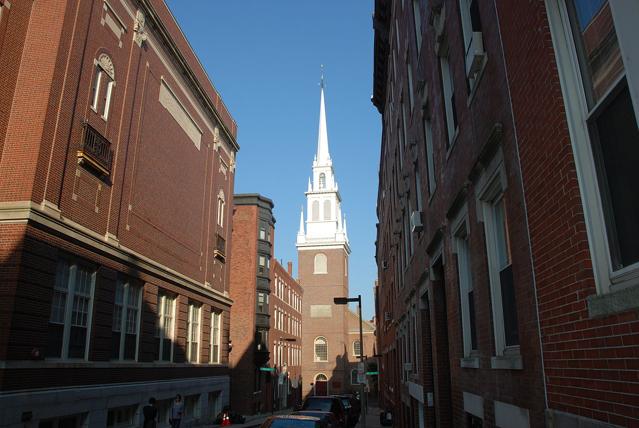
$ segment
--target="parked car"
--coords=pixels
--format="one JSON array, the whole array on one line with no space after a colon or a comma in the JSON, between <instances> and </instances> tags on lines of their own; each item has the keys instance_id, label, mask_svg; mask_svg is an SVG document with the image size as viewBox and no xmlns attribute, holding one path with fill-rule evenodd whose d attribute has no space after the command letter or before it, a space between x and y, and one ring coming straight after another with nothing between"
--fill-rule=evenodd
<instances>
[{"instance_id":1,"label":"parked car","mask_svg":"<svg viewBox=\"0 0 639 428\"><path fill-rule=\"evenodd\" d=\"M299 415L279 415L269 417L259 428L329 428L326 422L322 422L319 418Z\"/></svg>"},{"instance_id":2,"label":"parked car","mask_svg":"<svg viewBox=\"0 0 639 428\"><path fill-rule=\"evenodd\" d=\"M294 415L300 415L313 417L317 417L321 421L327 423L327 427L332 428L340 428L340 423L332 412L327 412L312 410L299 410L301 411L296 411L291 414Z\"/></svg>"},{"instance_id":3,"label":"parked car","mask_svg":"<svg viewBox=\"0 0 639 428\"><path fill-rule=\"evenodd\" d=\"M302 405L300 410L315 410L325 412L332 412L335 416L340 424L340 427L347 428L347 414L341 400L334 396L310 396L312 397L307 397Z\"/></svg>"},{"instance_id":4,"label":"parked car","mask_svg":"<svg viewBox=\"0 0 639 428\"><path fill-rule=\"evenodd\" d=\"M347 414L347 423L348 427L354 427L359 420L361 410L361 406L357 398L350 394L344 394L340 395L334 395L341 400Z\"/></svg>"}]
</instances>

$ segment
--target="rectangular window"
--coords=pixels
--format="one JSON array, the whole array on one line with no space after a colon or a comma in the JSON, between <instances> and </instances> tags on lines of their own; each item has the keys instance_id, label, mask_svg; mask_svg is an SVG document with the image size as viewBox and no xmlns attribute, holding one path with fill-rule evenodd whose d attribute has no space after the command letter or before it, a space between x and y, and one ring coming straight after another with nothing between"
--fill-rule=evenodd
<instances>
[{"instance_id":1,"label":"rectangular window","mask_svg":"<svg viewBox=\"0 0 639 428\"><path fill-rule=\"evenodd\" d=\"M92 315L93 293L95 281L95 272L91 269L82 265L64 260L58 260L56 275L52 299L46 356L50 358L77 359L87 359L88 353L89 327L91 323Z\"/></svg>"},{"instance_id":2,"label":"rectangular window","mask_svg":"<svg viewBox=\"0 0 639 428\"><path fill-rule=\"evenodd\" d=\"M99 99L99 95L101 83L103 72L100 67L96 67L96 72L93 85L92 92L92 101L91 108L97 112Z\"/></svg>"},{"instance_id":3,"label":"rectangular window","mask_svg":"<svg viewBox=\"0 0 639 428\"><path fill-rule=\"evenodd\" d=\"M462 331L464 354L465 357L470 356L471 351L477 349L477 344L475 322L474 289L473 289L471 263L470 256L469 239L466 222L457 230L454 238L457 255L457 269L461 303Z\"/></svg>"},{"instance_id":4,"label":"rectangular window","mask_svg":"<svg viewBox=\"0 0 639 428\"><path fill-rule=\"evenodd\" d=\"M187 343L186 356L187 362L194 363L198 363L199 361L200 324L200 317L201 307L193 303L189 304L187 327Z\"/></svg>"},{"instance_id":5,"label":"rectangular window","mask_svg":"<svg viewBox=\"0 0 639 428\"><path fill-rule=\"evenodd\" d=\"M213 312L212 315L211 341L211 353L210 351L211 359L210 363L219 364L220 362L220 352L221 330L222 313Z\"/></svg>"},{"instance_id":6,"label":"rectangular window","mask_svg":"<svg viewBox=\"0 0 639 428\"><path fill-rule=\"evenodd\" d=\"M413 75L411 66L410 62L407 62L406 65L407 69L408 83L409 103L410 111L412 112L414 107L414 103L413 84Z\"/></svg>"},{"instance_id":7,"label":"rectangular window","mask_svg":"<svg viewBox=\"0 0 639 428\"><path fill-rule=\"evenodd\" d=\"M416 210L421 212L423 210L422 193L421 182L421 178L418 165L416 162L414 166L415 176L415 182L416 204Z\"/></svg>"},{"instance_id":8,"label":"rectangular window","mask_svg":"<svg viewBox=\"0 0 639 428\"><path fill-rule=\"evenodd\" d=\"M119 279L116 286L115 303L114 307L112 331L112 349L111 358L115 360L137 360L137 352L139 332L140 309L142 293L141 294L142 287L123 280Z\"/></svg>"},{"instance_id":9,"label":"rectangular window","mask_svg":"<svg viewBox=\"0 0 639 428\"><path fill-rule=\"evenodd\" d=\"M155 335L156 339L156 360L161 361L172 361L174 329L175 305L175 298L169 296L165 294L159 294L157 301L157 310L156 331Z\"/></svg>"},{"instance_id":10,"label":"rectangular window","mask_svg":"<svg viewBox=\"0 0 639 428\"><path fill-rule=\"evenodd\" d=\"M218 196L217 217L217 222L219 226L224 226L224 220L225 202L224 198L220 196Z\"/></svg>"},{"instance_id":11,"label":"rectangular window","mask_svg":"<svg viewBox=\"0 0 639 428\"><path fill-rule=\"evenodd\" d=\"M104 107L102 115L103 120L108 120L112 95L113 88L115 83L113 81L109 81L107 85L104 101Z\"/></svg>"},{"instance_id":12,"label":"rectangular window","mask_svg":"<svg viewBox=\"0 0 639 428\"><path fill-rule=\"evenodd\" d=\"M184 419L196 419L200 417L200 397L199 393L194 395L186 396L184 400Z\"/></svg>"},{"instance_id":13,"label":"rectangular window","mask_svg":"<svg viewBox=\"0 0 639 428\"><path fill-rule=\"evenodd\" d=\"M519 346L518 322L512 266L510 252L510 246L504 196L500 189L492 185L494 195L488 199L484 199L484 223L487 249L493 311L496 347L497 355L503 355L505 348Z\"/></svg>"},{"instance_id":14,"label":"rectangular window","mask_svg":"<svg viewBox=\"0 0 639 428\"><path fill-rule=\"evenodd\" d=\"M420 0L412 0L413 7L413 11L414 25L417 51L418 56L421 48L422 37L421 22L420 4L419 6Z\"/></svg>"},{"instance_id":15,"label":"rectangular window","mask_svg":"<svg viewBox=\"0 0 639 428\"><path fill-rule=\"evenodd\" d=\"M264 227L260 227L259 234L259 239L262 240L266 240L266 229Z\"/></svg>"},{"instance_id":16,"label":"rectangular window","mask_svg":"<svg viewBox=\"0 0 639 428\"><path fill-rule=\"evenodd\" d=\"M474 78L480 67L484 58L484 52L482 34L482 29L479 10L479 0L459 0L460 11L463 37L465 46L465 51L466 73L469 80L469 85L472 89L474 82Z\"/></svg>"},{"instance_id":17,"label":"rectangular window","mask_svg":"<svg viewBox=\"0 0 639 428\"><path fill-rule=\"evenodd\" d=\"M434 161L433 142L432 128L430 119L424 120L425 148L427 160L427 166L429 197L432 196L435 191L436 187L436 178Z\"/></svg>"},{"instance_id":18,"label":"rectangular window","mask_svg":"<svg viewBox=\"0 0 639 428\"><path fill-rule=\"evenodd\" d=\"M444 99L446 124L447 124L447 132L448 136L447 143L447 148L451 145L456 135L457 129L457 115L455 103L453 76L451 66L450 66L448 54L440 57L440 66L442 81L442 91Z\"/></svg>"}]
</instances>

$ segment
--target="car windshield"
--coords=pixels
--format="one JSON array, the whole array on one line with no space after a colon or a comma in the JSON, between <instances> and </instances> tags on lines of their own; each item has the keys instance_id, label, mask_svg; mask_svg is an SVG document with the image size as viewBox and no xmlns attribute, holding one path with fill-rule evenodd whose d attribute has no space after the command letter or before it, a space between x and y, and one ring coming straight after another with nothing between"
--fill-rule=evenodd
<instances>
[{"instance_id":1,"label":"car windshield","mask_svg":"<svg viewBox=\"0 0 639 428\"><path fill-rule=\"evenodd\" d=\"M269 427L270 428L315 428L319 427L319 423L315 421L311 420L287 419L274 419Z\"/></svg>"},{"instance_id":2,"label":"car windshield","mask_svg":"<svg viewBox=\"0 0 639 428\"><path fill-rule=\"evenodd\" d=\"M303 410L312 410L327 411L331 411L332 400L328 399L308 399L303 406Z\"/></svg>"}]
</instances>

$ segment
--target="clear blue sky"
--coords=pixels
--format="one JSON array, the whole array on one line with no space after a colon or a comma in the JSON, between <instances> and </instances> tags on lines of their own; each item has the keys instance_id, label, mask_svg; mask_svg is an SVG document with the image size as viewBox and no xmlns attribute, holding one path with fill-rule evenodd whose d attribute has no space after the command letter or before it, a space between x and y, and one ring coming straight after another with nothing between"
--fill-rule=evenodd
<instances>
[{"instance_id":1,"label":"clear blue sky","mask_svg":"<svg viewBox=\"0 0 639 428\"><path fill-rule=\"evenodd\" d=\"M373 284L376 277L374 251L380 134L380 117L371 102L373 42L372 20L373 0L230 0L166 0L168 4L238 125L238 142L241 147L238 157L235 187L235 193L259 193L272 199L275 205L276 228L275 256L285 264L290 260L297 264L295 243L299 222L300 207L305 203L305 192L317 143L320 64L325 66L325 93L330 152L343 201L342 210L346 215L352 252L350 260L350 295L362 294L364 301L364 317L371 318L374 314Z\"/></svg>"}]
</instances>

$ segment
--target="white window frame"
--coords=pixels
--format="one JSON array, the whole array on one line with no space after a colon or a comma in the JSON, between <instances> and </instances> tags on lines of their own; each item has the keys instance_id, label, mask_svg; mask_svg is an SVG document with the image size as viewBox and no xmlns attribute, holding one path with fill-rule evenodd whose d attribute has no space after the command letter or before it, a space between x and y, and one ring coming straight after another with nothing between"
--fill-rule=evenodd
<instances>
[{"instance_id":1,"label":"white window frame","mask_svg":"<svg viewBox=\"0 0 639 428\"><path fill-rule=\"evenodd\" d=\"M186 353L186 359L188 363L197 364L200 362L201 332L202 334L201 321L202 306L190 302L188 311L187 328L187 338L186 342L187 346ZM196 334L197 338L196 347L196 354L194 360L192 353L194 318L194 312L196 312L197 320L197 330Z\"/></svg>"},{"instance_id":2,"label":"white window frame","mask_svg":"<svg viewBox=\"0 0 639 428\"><path fill-rule=\"evenodd\" d=\"M493 209L495 205L494 201L502 197L507 191L507 179L501 150L499 150L478 182L477 201L479 213L484 224L485 240L487 255L493 323L493 330L495 341L495 352L497 356L520 355L520 345L506 346L505 331L500 276L499 278L498 253L495 232ZM518 328L521 342L521 323Z\"/></svg>"},{"instance_id":3,"label":"white window frame","mask_svg":"<svg viewBox=\"0 0 639 428\"><path fill-rule=\"evenodd\" d=\"M418 58L421 48L422 40L421 17L420 4L419 6L420 0L412 0L413 8L413 17L415 33L417 52Z\"/></svg>"},{"instance_id":4,"label":"white window frame","mask_svg":"<svg viewBox=\"0 0 639 428\"><path fill-rule=\"evenodd\" d=\"M325 336L319 336L314 339L313 343L314 357L314 362L328 362L328 354L329 356L328 349L328 341ZM318 340L321 340L319 339L323 339L326 347L326 359L324 360L319 357L317 353L317 348L316 350Z\"/></svg>"},{"instance_id":5,"label":"white window frame","mask_svg":"<svg viewBox=\"0 0 639 428\"><path fill-rule=\"evenodd\" d=\"M444 99L445 112L446 128L447 128L448 148L452 147L454 141L457 135L459 124L454 121L454 107L451 100L455 93L454 82L451 65L449 61L449 55L448 48L445 48L439 57L440 67L442 82L442 91Z\"/></svg>"},{"instance_id":6,"label":"white window frame","mask_svg":"<svg viewBox=\"0 0 639 428\"><path fill-rule=\"evenodd\" d=\"M211 323L210 358L210 364L220 364L221 360L221 344L222 316L222 312L212 311ZM214 346L217 346L217 352L214 352ZM215 327L217 319L217 334Z\"/></svg>"},{"instance_id":7,"label":"white window frame","mask_svg":"<svg viewBox=\"0 0 639 428\"><path fill-rule=\"evenodd\" d=\"M352 348L353 356L359 358L361 355L362 350L362 346L360 341L361 340L357 339L353 341ZM357 353L356 350L356 344L359 343L360 343L360 353Z\"/></svg>"},{"instance_id":8,"label":"white window frame","mask_svg":"<svg viewBox=\"0 0 639 428\"><path fill-rule=\"evenodd\" d=\"M619 270L614 270L607 232L607 228L589 132L586 125L589 112L578 58L574 48L574 41L568 12L564 0L545 0L550 30L557 62L557 68L565 107L566 115L580 191L596 287L598 294L606 294L639 284L639 263L627 266ZM635 3L622 0L609 0L622 56L625 61L629 55L638 60L636 36L632 31L636 31L636 22L631 26L627 23L639 15L639 9ZM636 115L639 122L639 80L635 75L639 68L635 63L624 62L625 74ZM620 21L623 26L617 26Z\"/></svg>"},{"instance_id":9,"label":"white window frame","mask_svg":"<svg viewBox=\"0 0 639 428\"><path fill-rule=\"evenodd\" d=\"M63 328L62 347L60 357L47 358L53 360L88 360L90 345L94 297L96 277L96 270L88 265L77 260L64 258L58 259L58 269L60 269L60 264L64 264L64 268L67 269L67 280ZM72 324L72 313L77 281L78 266L91 272L91 281L87 313L86 340L85 350L83 358L71 358L68 356L70 341L70 335ZM60 325L62 323L52 323L49 317L49 323ZM58 280L56 277L56 284Z\"/></svg>"},{"instance_id":10,"label":"white window frame","mask_svg":"<svg viewBox=\"0 0 639 428\"><path fill-rule=\"evenodd\" d=\"M470 233L467 206L465 203L451 224L453 247L453 253L457 255L457 261L458 283L461 307L463 346L463 354L465 358L468 358L478 350L472 348L470 309L468 298L468 294L471 289L474 290L473 283L472 266L470 246Z\"/></svg>"},{"instance_id":11,"label":"white window frame","mask_svg":"<svg viewBox=\"0 0 639 428\"><path fill-rule=\"evenodd\" d=\"M123 291L122 310L119 329L120 335L119 357L118 357L117 361L138 361L139 352L140 327L141 321L142 303L144 291L143 285L131 284L131 281L119 278L115 287L123 286ZM131 308L129 300L129 288L134 287L139 289L138 301L136 311L136 336L135 355L133 360L125 360L124 356L125 352L125 342L127 331L126 327L127 319L127 314L130 308Z\"/></svg>"},{"instance_id":12,"label":"white window frame","mask_svg":"<svg viewBox=\"0 0 639 428\"><path fill-rule=\"evenodd\" d=\"M91 109L97 113L99 99L99 95L102 77L104 73L101 67L97 66L95 67L96 73L94 80L93 95L92 100Z\"/></svg>"},{"instance_id":13,"label":"white window frame","mask_svg":"<svg viewBox=\"0 0 639 428\"><path fill-rule=\"evenodd\" d=\"M155 361L167 361L162 359L164 343L164 339L169 339L171 344L169 363L173 361L174 349L175 328L176 324L175 318L176 312L176 298L167 295L162 293L160 296L160 305L157 310L158 314L156 322L158 323L159 328L156 327L156 337L159 339L158 360ZM167 308L165 304L168 299L171 313L170 315L171 321L171 331L167 333L164 329L164 324L166 317L165 309Z\"/></svg>"},{"instance_id":14,"label":"white window frame","mask_svg":"<svg viewBox=\"0 0 639 428\"><path fill-rule=\"evenodd\" d=\"M220 227L224 227L225 207L225 197L224 193L221 189L218 194L218 202L217 223Z\"/></svg>"}]
</instances>

